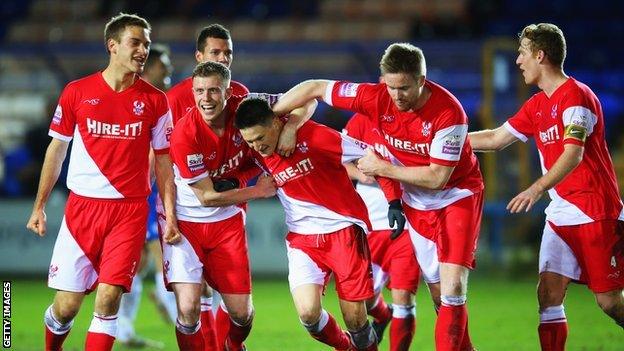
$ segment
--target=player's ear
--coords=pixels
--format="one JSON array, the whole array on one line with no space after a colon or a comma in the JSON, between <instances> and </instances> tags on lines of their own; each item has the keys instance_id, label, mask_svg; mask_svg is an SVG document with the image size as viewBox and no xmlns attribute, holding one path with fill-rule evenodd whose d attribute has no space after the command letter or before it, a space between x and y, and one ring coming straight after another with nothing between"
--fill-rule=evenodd
<instances>
[{"instance_id":1,"label":"player's ear","mask_svg":"<svg viewBox=\"0 0 624 351\"><path fill-rule=\"evenodd\" d=\"M113 38L109 38L106 43L106 47L109 53L112 54L116 54L117 52L117 44L118 44Z\"/></svg>"},{"instance_id":2,"label":"player's ear","mask_svg":"<svg viewBox=\"0 0 624 351\"><path fill-rule=\"evenodd\" d=\"M227 88L226 88L225 92L226 100L230 98L233 94L233 90L231 86Z\"/></svg>"},{"instance_id":3,"label":"player's ear","mask_svg":"<svg viewBox=\"0 0 624 351\"><path fill-rule=\"evenodd\" d=\"M383 75L379 77L379 83L385 83L385 81Z\"/></svg>"},{"instance_id":4,"label":"player's ear","mask_svg":"<svg viewBox=\"0 0 624 351\"><path fill-rule=\"evenodd\" d=\"M202 63L203 61L203 53L197 50L196 49L195 56L196 60L198 63Z\"/></svg>"}]
</instances>

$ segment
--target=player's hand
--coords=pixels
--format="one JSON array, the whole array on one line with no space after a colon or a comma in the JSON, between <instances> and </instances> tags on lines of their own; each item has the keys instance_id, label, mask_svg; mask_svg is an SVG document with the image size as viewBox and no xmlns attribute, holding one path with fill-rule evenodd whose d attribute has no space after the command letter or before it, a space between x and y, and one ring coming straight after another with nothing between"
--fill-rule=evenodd
<instances>
[{"instance_id":1,"label":"player's hand","mask_svg":"<svg viewBox=\"0 0 624 351\"><path fill-rule=\"evenodd\" d=\"M277 188L274 180L272 176L266 175L261 175L254 186L258 190L259 197L263 198L267 198L275 196Z\"/></svg>"},{"instance_id":2,"label":"player's hand","mask_svg":"<svg viewBox=\"0 0 624 351\"><path fill-rule=\"evenodd\" d=\"M379 175L381 171L385 166L387 162L379 158L372 149L366 149L366 155L361 158L357 161L357 168L363 173L368 176L374 176Z\"/></svg>"},{"instance_id":3,"label":"player's hand","mask_svg":"<svg viewBox=\"0 0 624 351\"><path fill-rule=\"evenodd\" d=\"M179 243L182 238L182 236L177 224L177 221L167 219L164 232L163 235L163 239L165 243L173 245Z\"/></svg>"},{"instance_id":4,"label":"player's hand","mask_svg":"<svg viewBox=\"0 0 624 351\"><path fill-rule=\"evenodd\" d=\"M406 221L404 214L402 205L400 200L396 199L389 202L388 217L390 227L394 227L396 222L397 227L391 231L390 239L395 239L402 233L403 233Z\"/></svg>"},{"instance_id":5,"label":"player's hand","mask_svg":"<svg viewBox=\"0 0 624 351\"><path fill-rule=\"evenodd\" d=\"M26 227L30 230L42 237L44 236L47 230L47 226L46 215L43 210L33 210L33 211L27 223Z\"/></svg>"},{"instance_id":6,"label":"player's hand","mask_svg":"<svg viewBox=\"0 0 624 351\"><path fill-rule=\"evenodd\" d=\"M540 190L536 185L531 185L529 188L519 194L511 200L508 204L506 208L512 213L518 213L522 211L528 212L539 199L540 199L544 192L541 188Z\"/></svg>"},{"instance_id":7,"label":"player's hand","mask_svg":"<svg viewBox=\"0 0 624 351\"><path fill-rule=\"evenodd\" d=\"M217 179L213 181L213 187L216 192L222 192L239 188L240 184L239 185L239 180L235 178L224 178L222 179Z\"/></svg>"},{"instance_id":8,"label":"player's hand","mask_svg":"<svg viewBox=\"0 0 624 351\"><path fill-rule=\"evenodd\" d=\"M296 137L297 131L296 127L292 127L288 124L285 124L279 136L278 144L277 145L276 152L280 155L284 157L289 157L294 152L296 145Z\"/></svg>"}]
</instances>

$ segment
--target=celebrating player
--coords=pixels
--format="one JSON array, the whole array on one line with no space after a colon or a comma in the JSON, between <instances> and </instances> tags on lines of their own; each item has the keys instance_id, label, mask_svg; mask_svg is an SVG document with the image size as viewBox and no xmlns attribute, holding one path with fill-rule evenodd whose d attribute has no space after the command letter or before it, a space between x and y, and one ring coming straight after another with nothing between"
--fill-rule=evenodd
<instances>
[{"instance_id":1,"label":"celebrating player","mask_svg":"<svg viewBox=\"0 0 624 351\"><path fill-rule=\"evenodd\" d=\"M541 23L526 26L519 35L519 52L516 62L522 72L526 84L537 86L542 90L530 98L517 113L496 129L469 133L469 139L475 150L486 151L502 149L518 140L525 142L533 136L541 159L543 175L509 202L507 209L512 213L529 211L547 190L551 200L546 210L546 220L540 249L538 294L540 321L538 330L542 351L564 350L568 331L563 303L568 285L572 280L585 283L594 292L598 306L620 326L624 328L624 275L622 269L624 265L624 214L613 167L605 141L605 127L601 104L590 87L564 74L563 65L566 54L566 42L562 31L553 24Z\"/></svg>"},{"instance_id":2,"label":"celebrating player","mask_svg":"<svg viewBox=\"0 0 624 351\"><path fill-rule=\"evenodd\" d=\"M50 264L48 286L57 290L53 303L45 312L45 326L46 350L60 350L86 294L97 288L93 318L87 334L85 350L111 350L116 334L119 303L122 292L129 291L145 239L148 210L147 197L150 193L149 174L149 161L150 143L155 152L155 173L167 215L164 239L172 243L179 239L173 204L173 175L171 161L168 154L171 117L165 94L139 78L148 56L151 27L145 19L134 15L121 14L112 18L105 26L105 44L110 57L108 66L102 71L69 83L63 91L50 126L51 141L46 153L38 192L27 227L41 236L46 232L45 206L52 188L58 177L69 143L73 139L67 183L70 193Z\"/></svg>"}]
</instances>

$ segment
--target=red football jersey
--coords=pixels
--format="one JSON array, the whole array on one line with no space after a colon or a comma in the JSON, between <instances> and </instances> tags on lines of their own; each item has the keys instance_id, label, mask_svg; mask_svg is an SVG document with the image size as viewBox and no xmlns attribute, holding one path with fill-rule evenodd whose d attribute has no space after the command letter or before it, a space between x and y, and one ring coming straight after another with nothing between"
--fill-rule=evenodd
<instances>
[{"instance_id":1,"label":"red football jersey","mask_svg":"<svg viewBox=\"0 0 624 351\"><path fill-rule=\"evenodd\" d=\"M365 184L358 182L355 189L364 201L366 205L371 223L374 231L391 229L388 220L388 203L384 194L377 183L369 184ZM374 125L367 116L357 113L348 122L344 130L349 136L362 141L374 147L375 151L384 157L390 159L391 157L380 131Z\"/></svg>"},{"instance_id":2,"label":"red football jersey","mask_svg":"<svg viewBox=\"0 0 624 351\"><path fill-rule=\"evenodd\" d=\"M114 198L147 197L150 193L149 170L149 151L151 146L157 154L168 152L171 129L171 115L165 94L140 78L137 78L133 85L121 92L115 92L105 81L100 71L89 76L69 83L62 92L50 126L49 136L68 142L73 139L67 181L68 189L79 195L96 198Z\"/></svg>"},{"instance_id":3,"label":"red football jersey","mask_svg":"<svg viewBox=\"0 0 624 351\"><path fill-rule=\"evenodd\" d=\"M278 186L277 194L285 210L288 230L300 234L320 234L333 232L355 224L359 225L365 230L370 230L370 225L365 204L353 187L343 164L364 156L367 145L320 124L308 120L298 131L296 149L290 157L284 158L276 153L263 159L266 168L274 178Z\"/></svg>"},{"instance_id":4,"label":"red football jersey","mask_svg":"<svg viewBox=\"0 0 624 351\"><path fill-rule=\"evenodd\" d=\"M194 107L195 103L192 90L192 77L188 77L171 88L167 93L172 113L172 116L174 125ZM233 80L231 80L230 85L234 95L238 95L242 96L246 95L250 92L247 87L241 83Z\"/></svg>"},{"instance_id":5,"label":"red football jersey","mask_svg":"<svg viewBox=\"0 0 624 351\"><path fill-rule=\"evenodd\" d=\"M362 84L346 82L334 82L328 86L324 100L331 105L367 115L372 123L383 135L387 148L393 156L393 162L403 166L427 166L432 163L456 167L443 190L430 190L403 183L403 199L409 206L421 210L429 210L442 208L458 200L483 190L483 182L477 159L467 139L468 119L458 100L444 88L428 80L424 83L431 92L431 97L420 110L404 112L397 109L388 92L385 84Z\"/></svg>"},{"instance_id":6,"label":"red football jersey","mask_svg":"<svg viewBox=\"0 0 624 351\"><path fill-rule=\"evenodd\" d=\"M562 154L566 143L573 143L585 147L581 163L559 183L548 191L552 201L546 210L548 220L559 226L581 224L604 219L624 219L624 214L613 165L605 142L603 113L599 100L588 86L570 77L566 82L557 89L550 98L544 92L540 92L531 97L514 116L503 125L519 139L526 142L529 137L534 137L540 157L543 173L547 172Z\"/></svg>"},{"instance_id":7,"label":"red football jersey","mask_svg":"<svg viewBox=\"0 0 624 351\"><path fill-rule=\"evenodd\" d=\"M174 165L175 182L177 186L177 211L179 219L194 222L214 222L229 218L241 211L239 206L203 207L189 185L209 176L211 179L226 178L239 178L241 169L248 169L254 162L253 153L233 124L234 115L226 112L226 127L222 136L218 136L207 124L203 119L198 109L192 108L187 115L178 121L171 138L171 154ZM227 103L237 107L243 97L231 97ZM256 173L260 172L259 168Z\"/></svg>"}]
</instances>

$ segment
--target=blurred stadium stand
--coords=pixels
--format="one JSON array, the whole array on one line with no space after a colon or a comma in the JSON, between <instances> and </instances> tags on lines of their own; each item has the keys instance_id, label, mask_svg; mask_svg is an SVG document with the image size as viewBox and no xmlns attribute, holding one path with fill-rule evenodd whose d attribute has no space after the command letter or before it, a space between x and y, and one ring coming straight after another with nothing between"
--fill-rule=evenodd
<instances>
[{"instance_id":1,"label":"blurred stadium stand","mask_svg":"<svg viewBox=\"0 0 624 351\"><path fill-rule=\"evenodd\" d=\"M517 32L527 23L554 22L562 28L568 40L567 73L590 85L602 101L612 150L623 149L621 128L617 128L624 113L624 45L624 3L604 0L507 1L499 0L321 0L299 1L240 0L213 2L194 0L166 1L162 0L114 1L77 0L3 0L0 4L0 151L7 155L25 143L26 131L37 125L46 125L61 89L69 81L105 67L107 58L103 45L103 23L119 11L141 14L153 25L152 41L170 44L175 68L174 83L188 76L194 67L194 40L199 29L210 23L221 23L231 30L235 49L233 76L254 91L283 92L299 81L310 78L330 78L357 81L376 81L378 77L378 60L387 45L395 41L408 41L423 48L428 61L428 77L444 85L459 98L471 119L471 129L500 123L517 110L520 104L531 92L519 80L515 65ZM526 151L513 150L519 157L500 156L496 159L483 161L489 176L487 186L496 190L489 193L483 236L491 245L481 245L497 261L503 261L503 244L526 243L527 231L535 236L541 232L541 218L538 210L523 218L506 216L500 205L537 175L536 156ZM328 123L327 115L345 114L330 109L321 104L315 118ZM514 232L503 240L500 233L504 227ZM341 123L334 120L330 124L339 129ZM3 189L4 195L19 195ZM18 218L22 226L25 218Z\"/></svg>"}]
</instances>

